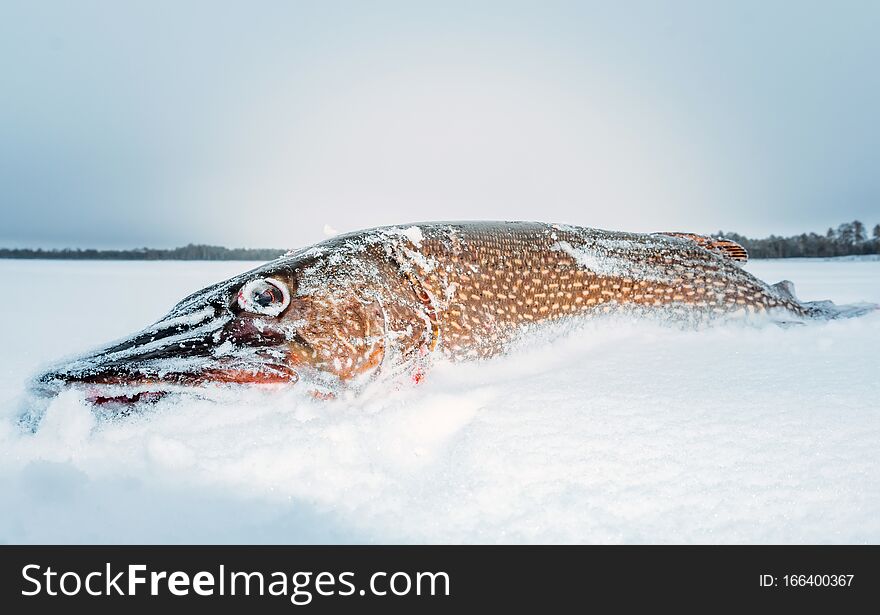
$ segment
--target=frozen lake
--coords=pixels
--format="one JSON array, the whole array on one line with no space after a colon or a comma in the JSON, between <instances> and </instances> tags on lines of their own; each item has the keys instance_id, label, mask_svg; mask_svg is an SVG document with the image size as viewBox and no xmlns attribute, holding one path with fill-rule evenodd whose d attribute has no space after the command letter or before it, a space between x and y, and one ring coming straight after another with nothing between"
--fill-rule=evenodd
<instances>
[{"instance_id":1,"label":"frozen lake","mask_svg":"<svg viewBox=\"0 0 880 615\"><path fill-rule=\"evenodd\" d=\"M187 293L252 267L256 263L0 261L0 281L5 292L0 325L0 542L328 542L823 543L880 542L880 313L858 319L787 328L731 326L687 333L646 324L589 326L555 343L537 339L512 355L477 365L438 366L421 385L355 401L317 402L298 392L233 392L224 400L162 400L142 416L99 422L73 393L54 399L37 434L23 433L15 424L26 380L43 364L132 332L157 319ZM792 279L802 300L880 301L880 261L789 260L751 262L747 268L767 282Z\"/></svg>"}]
</instances>

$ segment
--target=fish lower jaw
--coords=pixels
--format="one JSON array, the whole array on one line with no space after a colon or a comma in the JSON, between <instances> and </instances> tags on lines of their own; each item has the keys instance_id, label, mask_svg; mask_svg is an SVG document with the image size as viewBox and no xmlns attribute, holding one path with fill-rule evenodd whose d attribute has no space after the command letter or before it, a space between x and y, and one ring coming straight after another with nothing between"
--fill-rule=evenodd
<instances>
[{"instance_id":1,"label":"fish lower jaw","mask_svg":"<svg viewBox=\"0 0 880 615\"><path fill-rule=\"evenodd\" d=\"M191 386L178 385L156 382L141 384L103 384L92 383L75 385L71 387L80 390L86 402L96 406L113 405L126 405L138 403L154 403L172 394L195 393L197 389Z\"/></svg>"},{"instance_id":2,"label":"fish lower jaw","mask_svg":"<svg viewBox=\"0 0 880 615\"><path fill-rule=\"evenodd\" d=\"M99 406L120 404L123 405L139 403L153 403L157 402L169 394L164 391L143 391L116 395L107 395L96 392L92 392L86 396L86 401L94 405Z\"/></svg>"},{"instance_id":3,"label":"fish lower jaw","mask_svg":"<svg viewBox=\"0 0 880 615\"><path fill-rule=\"evenodd\" d=\"M169 397L192 397L208 399L232 390L258 390L262 391L282 389L292 386L293 382L259 382L249 383L227 382L209 382L190 385L156 382L145 384L84 384L72 387L80 391L85 401L95 406L128 406L138 404L152 404Z\"/></svg>"}]
</instances>

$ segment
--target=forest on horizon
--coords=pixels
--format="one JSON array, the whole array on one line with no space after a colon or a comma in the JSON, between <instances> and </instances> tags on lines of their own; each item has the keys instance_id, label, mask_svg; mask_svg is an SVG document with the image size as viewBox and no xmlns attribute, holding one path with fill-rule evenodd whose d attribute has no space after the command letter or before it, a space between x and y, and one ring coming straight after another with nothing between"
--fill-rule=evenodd
<instances>
[{"instance_id":1,"label":"forest on horizon","mask_svg":"<svg viewBox=\"0 0 880 615\"><path fill-rule=\"evenodd\" d=\"M808 233L786 237L773 235L760 239L749 238L734 232L716 232L713 236L732 240L742 245L753 259L805 257L828 257L858 255L880 254L880 224L876 224L869 233L867 228L862 222L855 220L827 230L824 234ZM0 248L0 258L13 259L102 260L133 260L144 261L167 260L199 260L218 261L241 260L266 261L274 259L285 253L285 249L247 248L228 248L220 246L190 244L186 246L170 249L139 248L126 250L64 249Z\"/></svg>"},{"instance_id":2,"label":"forest on horizon","mask_svg":"<svg viewBox=\"0 0 880 615\"><path fill-rule=\"evenodd\" d=\"M747 249L750 258L760 259L767 258L826 257L880 254L880 224L874 225L869 237L867 227L857 219L853 221L841 224L836 229L828 228L825 234L809 233L785 237L773 235L762 239L752 239L736 233L720 231L712 236L733 240Z\"/></svg>"}]
</instances>

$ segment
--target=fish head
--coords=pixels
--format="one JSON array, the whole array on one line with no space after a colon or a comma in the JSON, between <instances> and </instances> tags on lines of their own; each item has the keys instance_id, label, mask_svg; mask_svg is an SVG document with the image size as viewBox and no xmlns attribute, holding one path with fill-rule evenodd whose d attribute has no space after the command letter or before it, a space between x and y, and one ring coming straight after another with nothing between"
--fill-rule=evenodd
<instances>
[{"instance_id":1,"label":"fish head","mask_svg":"<svg viewBox=\"0 0 880 615\"><path fill-rule=\"evenodd\" d=\"M359 300L358 295L345 287L322 260L286 257L197 292L183 299L161 320L127 337L61 363L38 376L32 389L49 397L68 387L84 388L88 399L96 403L157 400L168 393L187 391L210 384L266 385L291 385L307 376L321 393L334 384L375 368L382 354L381 311L369 301Z\"/></svg>"}]
</instances>

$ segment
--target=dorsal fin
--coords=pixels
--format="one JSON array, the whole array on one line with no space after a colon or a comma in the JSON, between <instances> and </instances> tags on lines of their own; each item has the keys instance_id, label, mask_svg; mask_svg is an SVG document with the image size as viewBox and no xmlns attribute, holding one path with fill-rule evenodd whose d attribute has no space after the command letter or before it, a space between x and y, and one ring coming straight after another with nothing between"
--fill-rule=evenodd
<instances>
[{"instance_id":1,"label":"dorsal fin","mask_svg":"<svg viewBox=\"0 0 880 615\"><path fill-rule=\"evenodd\" d=\"M658 234L690 240L702 247L708 250L715 252L740 263L744 263L748 261L748 252L743 246L731 240L722 238L718 238L691 233L671 232L663 232Z\"/></svg>"}]
</instances>

